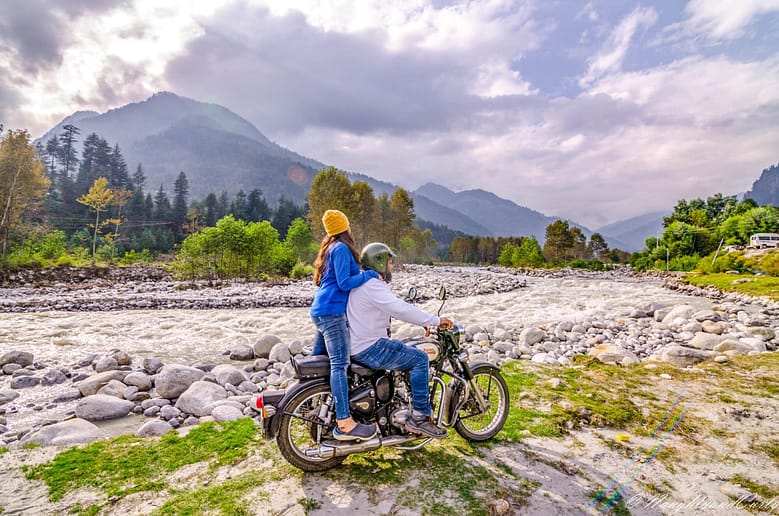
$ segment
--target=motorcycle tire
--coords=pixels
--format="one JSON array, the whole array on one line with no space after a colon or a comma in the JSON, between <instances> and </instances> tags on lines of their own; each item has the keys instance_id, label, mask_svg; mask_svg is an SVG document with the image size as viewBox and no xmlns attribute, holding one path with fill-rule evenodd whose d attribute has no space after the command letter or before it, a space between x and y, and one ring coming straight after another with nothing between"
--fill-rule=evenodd
<instances>
[{"instance_id":1,"label":"motorcycle tire","mask_svg":"<svg viewBox=\"0 0 779 516\"><path fill-rule=\"evenodd\" d=\"M509 390L504 379L498 370L487 366L478 366L473 369L474 382L480 390L482 395L489 406L488 410L483 413L479 413L478 403L473 393L462 405L456 416L457 420L454 426L456 431L464 438L470 441L485 441L494 437L503 427L508 415L510 404Z\"/></svg>"},{"instance_id":2,"label":"motorcycle tire","mask_svg":"<svg viewBox=\"0 0 779 516\"><path fill-rule=\"evenodd\" d=\"M316 435L327 430L319 421L318 415L321 405L330 393L330 388L326 385L319 384L303 390L299 393L284 407L276 439L280 452L289 463L305 472L321 472L332 468L343 462L346 457L319 458L306 455L305 450L319 447Z\"/></svg>"}]
</instances>

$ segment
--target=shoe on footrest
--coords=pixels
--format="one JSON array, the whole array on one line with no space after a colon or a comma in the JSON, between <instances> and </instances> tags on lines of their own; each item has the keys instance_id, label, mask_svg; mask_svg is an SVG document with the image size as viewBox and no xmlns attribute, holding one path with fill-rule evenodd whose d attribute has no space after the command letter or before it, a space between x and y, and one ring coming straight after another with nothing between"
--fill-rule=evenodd
<instances>
[{"instance_id":1,"label":"shoe on footrest","mask_svg":"<svg viewBox=\"0 0 779 516\"><path fill-rule=\"evenodd\" d=\"M447 436L447 430L436 426L431 420L429 416L421 416L411 415L407 420L405 426L406 430L412 433L424 435L424 436L434 438L443 438Z\"/></svg>"},{"instance_id":2,"label":"shoe on footrest","mask_svg":"<svg viewBox=\"0 0 779 516\"><path fill-rule=\"evenodd\" d=\"M367 425L359 423L356 423L355 427L349 431L340 431L337 427L332 430L333 438L339 441L366 440L373 438L376 434L376 425Z\"/></svg>"}]
</instances>

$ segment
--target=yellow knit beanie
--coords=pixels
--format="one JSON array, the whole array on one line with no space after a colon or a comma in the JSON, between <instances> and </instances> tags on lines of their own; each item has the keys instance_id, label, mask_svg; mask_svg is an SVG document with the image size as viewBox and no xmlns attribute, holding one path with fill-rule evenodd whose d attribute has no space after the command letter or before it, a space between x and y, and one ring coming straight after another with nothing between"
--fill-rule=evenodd
<instances>
[{"instance_id":1,"label":"yellow knit beanie","mask_svg":"<svg viewBox=\"0 0 779 516\"><path fill-rule=\"evenodd\" d=\"M350 225L348 219L344 213L338 210L327 210L324 214L322 220L325 230L328 236L334 236L349 230Z\"/></svg>"}]
</instances>

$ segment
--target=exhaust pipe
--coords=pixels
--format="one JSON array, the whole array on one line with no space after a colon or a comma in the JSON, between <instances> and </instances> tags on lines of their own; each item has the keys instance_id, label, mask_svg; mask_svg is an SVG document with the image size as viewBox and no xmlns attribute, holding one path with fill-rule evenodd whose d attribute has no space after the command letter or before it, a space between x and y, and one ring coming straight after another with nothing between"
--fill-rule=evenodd
<instances>
[{"instance_id":1,"label":"exhaust pipe","mask_svg":"<svg viewBox=\"0 0 779 516\"><path fill-rule=\"evenodd\" d=\"M304 451L305 456L326 459L358 453L362 453L375 450L383 446L394 446L419 439L421 436L390 436L382 440L378 435L367 441L355 443L349 442L340 442L333 440L326 441L316 448L309 448Z\"/></svg>"}]
</instances>

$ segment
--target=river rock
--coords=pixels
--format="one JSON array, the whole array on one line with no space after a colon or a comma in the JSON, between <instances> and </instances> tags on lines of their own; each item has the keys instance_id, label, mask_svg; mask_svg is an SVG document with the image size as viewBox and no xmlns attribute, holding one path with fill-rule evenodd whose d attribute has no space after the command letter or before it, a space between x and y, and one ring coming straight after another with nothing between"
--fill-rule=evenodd
<instances>
[{"instance_id":1,"label":"river rock","mask_svg":"<svg viewBox=\"0 0 779 516\"><path fill-rule=\"evenodd\" d=\"M242 361L247 361L251 360L255 358L255 353L253 348L247 345L237 344L230 352L229 356L231 360Z\"/></svg>"},{"instance_id":2,"label":"river rock","mask_svg":"<svg viewBox=\"0 0 779 516\"><path fill-rule=\"evenodd\" d=\"M699 332L686 344L689 346L697 349L706 350L712 350L724 340L723 336L703 332Z\"/></svg>"},{"instance_id":3,"label":"river rock","mask_svg":"<svg viewBox=\"0 0 779 516\"><path fill-rule=\"evenodd\" d=\"M277 344L281 342L280 338L274 335L265 335L257 340L253 346L254 352L256 358L269 358L269 355L273 347Z\"/></svg>"},{"instance_id":4,"label":"river rock","mask_svg":"<svg viewBox=\"0 0 779 516\"><path fill-rule=\"evenodd\" d=\"M723 334L728 329L728 325L725 321L721 321L703 320L701 324L702 331L707 333L719 335Z\"/></svg>"},{"instance_id":5,"label":"river rock","mask_svg":"<svg viewBox=\"0 0 779 516\"><path fill-rule=\"evenodd\" d=\"M11 401L12 401L20 396L18 392L14 391L4 390L0 390L0 405L2 405Z\"/></svg>"},{"instance_id":6,"label":"river rock","mask_svg":"<svg viewBox=\"0 0 779 516\"><path fill-rule=\"evenodd\" d=\"M139 371L129 373L124 379L123 382L126 385L135 387L141 391L147 391L151 389L152 385L152 381L150 377L146 374Z\"/></svg>"},{"instance_id":7,"label":"river rock","mask_svg":"<svg viewBox=\"0 0 779 516\"><path fill-rule=\"evenodd\" d=\"M588 354L594 357L601 362L626 366L635 365L640 363L640 361L635 354L614 344L600 344L590 349Z\"/></svg>"},{"instance_id":8,"label":"river rock","mask_svg":"<svg viewBox=\"0 0 779 516\"><path fill-rule=\"evenodd\" d=\"M671 325L675 320L680 319L686 320L690 319L691 315L695 312L695 308L689 305L678 305L672 308L668 314L661 320L665 324Z\"/></svg>"},{"instance_id":9,"label":"river rock","mask_svg":"<svg viewBox=\"0 0 779 516\"><path fill-rule=\"evenodd\" d=\"M110 356L116 361L119 366L130 366L132 362L132 359L129 354L121 350L117 350Z\"/></svg>"},{"instance_id":10,"label":"river rock","mask_svg":"<svg viewBox=\"0 0 779 516\"><path fill-rule=\"evenodd\" d=\"M159 419L154 419L143 424L136 432L136 436L143 438L145 438L164 435L172 431L173 427L166 421Z\"/></svg>"},{"instance_id":11,"label":"river rock","mask_svg":"<svg viewBox=\"0 0 779 516\"><path fill-rule=\"evenodd\" d=\"M51 385L60 384L66 382L68 378L61 370L53 368L46 370L42 376L41 381L41 385Z\"/></svg>"},{"instance_id":12,"label":"river rock","mask_svg":"<svg viewBox=\"0 0 779 516\"><path fill-rule=\"evenodd\" d=\"M210 415L214 402L219 400L226 399L228 395L227 391L221 386L214 383L202 381L196 381L190 385L188 389L180 395L178 400L175 405L179 409L183 412L200 417Z\"/></svg>"},{"instance_id":13,"label":"river rock","mask_svg":"<svg viewBox=\"0 0 779 516\"><path fill-rule=\"evenodd\" d=\"M156 358L144 358L142 362L142 366L144 370L151 374L155 374L165 366L163 362Z\"/></svg>"},{"instance_id":14,"label":"river rock","mask_svg":"<svg viewBox=\"0 0 779 516\"><path fill-rule=\"evenodd\" d=\"M273 346L267 358L272 362L288 362L291 358L291 354L288 345L281 342Z\"/></svg>"},{"instance_id":15,"label":"river rock","mask_svg":"<svg viewBox=\"0 0 779 516\"><path fill-rule=\"evenodd\" d=\"M117 370L119 366L118 362L114 358L110 356L100 358L94 365L94 368L96 372L100 373L108 371Z\"/></svg>"},{"instance_id":16,"label":"river rock","mask_svg":"<svg viewBox=\"0 0 779 516\"><path fill-rule=\"evenodd\" d=\"M726 339L714 347L713 350L719 353L728 352L734 352L731 354L739 354L737 355L745 354L754 349L750 346L741 342L731 339Z\"/></svg>"},{"instance_id":17,"label":"river rock","mask_svg":"<svg viewBox=\"0 0 779 516\"><path fill-rule=\"evenodd\" d=\"M101 439L107 438L109 436L98 427L85 419L76 418L42 427L38 430L24 436L20 441L20 445L37 444L46 446L51 445L68 446L77 444L88 443Z\"/></svg>"},{"instance_id":18,"label":"river rock","mask_svg":"<svg viewBox=\"0 0 779 516\"><path fill-rule=\"evenodd\" d=\"M231 421L243 418L244 416L243 412L235 407L228 405L220 405L213 408L211 415L215 421Z\"/></svg>"},{"instance_id":19,"label":"river rock","mask_svg":"<svg viewBox=\"0 0 779 516\"><path fill-rule=\"evenodd\" d=\"M97 393L98 394L116 397L119 398L124 398L124 392L127 388L127 385L117 380L111 380L104 386L99 389Z\"/></svg>"},{"instance_id":20,"label":"river rock","mask_svg":"<svg viewBox=\"0 0 779 516\"><path fill-rule=\"evenodd\" d=\"M18 365L22 367L26 367L32 365L34 360L34 357L32 353L24 351L10 351L3 354L0 358L0 367L9 364L13 363Z\"/></svg>"},{"instance_id":21,"label":"river rock","mask_svg":"<svg viewBox=\"0 0 779 516\"><path fill-rule=\"evenodd\" d=\"M83 396L88 396L96 394L98 390L107 384L112 380L122 381L127 374L126 371L107 371L93 375L80 382L75 385L79 390Z\"/></svg>"},{"instance_id":22,"label":"river rock","mask_svg":"<svg viewBox=\"0 0 779 516\"><path fill-rule=\"evenodd\" d=\"M749 346L752 348L752 351L759 352L763 352L767 351L767 347L765 342L761 339L753 337L748 338L744 338L738 340L740 342Z\"/></svg>"},{"instance_id":23,"label":"river rock","mask_svg":"<svg viewBox=\"0 0 779 516\"><path fill-rule=\"evenodd\" d=\"M155 385L157 393L164 398L173 399L178 397L190 387L194 383L200 380L206 373L199 369L182 365L174 364L164 366L157 376L155 381Z\"/></svg>"},{"instance_id":24,"label":"river rock","mask_svg":"<svg viewBox=\"0 0 779 516\"><path fill-rule=\"evenodd\" d=\"M519 342L531 346L537 343L542 341L546 336L546 332L538 328L534 327L528 327L523 329L519 336Z\"/></svg>"},{"instance_id":25,"label":"river rock","mask_svg":"<svg viewBox=\"0 0 779 516\"><path fill-rule=\"evenodd\" d=\"M749 326L746 331L754 337L762 339L764 341L768 341L774 339L776 335L774 330L772 328L764 326Z\"/></svg>"},{"instance_id":26,"label":"river rock","mask_svg":"<svg viewBox=\"0 0 779 516\"><path fill-rule=\"evenodd\" d=\"M135 406L132 402L112 396L101 394L97 394L88 396L78 402L75 411L77 417L90 421L98 421L114 419L123 417L129 414Z\"/></svg>"},{"instance_id":27,"label":"river rock","mask_svg":"<svg viewBox=\"0 0 779 516\"><path fill-rule=\"evenodd\" d=\"M21 389L35 387L41 383L41 378L37 376L24 375L12 378L10 385L11 389Z\"/></svg>"},{"instance_id":28,"label":"river rock","mask_svg":"<svg viewBox=\"0 0 779 516\"><path fill-rule=\"evenodd\" d=\"M212 373L217 383L223 387L228 383L235 385L238 385L248 379L240 370L233 366L228 364L217 365L211 372Z\"/></svg>"},{"instance_id":29,"label":"river rock","mask_svg":"<svg viewBox=\"0 0 779 516\"><path fill-rule=\"evenodd\" d=\"M64 391L60 393L54 398L53 403L64 403L77 400L82 397L81 393L77 388L72 388Z\"/></svg>"},{"instance_id":30,"label":"river rock","mask_svg":"<svg viewBox=\"0 0 779 516\"><path fill-rule=\"evenodd\" d=\"M669 362L681 367L689 367L707 359L713 354L710 352L684 346L672 345L663 350L659 357L663 361Z\"/></svg>"}]
</instances>

